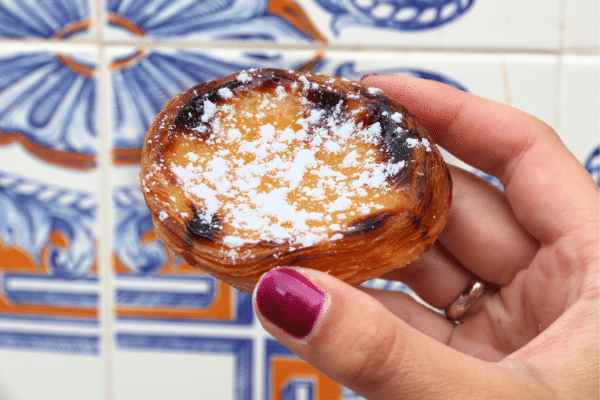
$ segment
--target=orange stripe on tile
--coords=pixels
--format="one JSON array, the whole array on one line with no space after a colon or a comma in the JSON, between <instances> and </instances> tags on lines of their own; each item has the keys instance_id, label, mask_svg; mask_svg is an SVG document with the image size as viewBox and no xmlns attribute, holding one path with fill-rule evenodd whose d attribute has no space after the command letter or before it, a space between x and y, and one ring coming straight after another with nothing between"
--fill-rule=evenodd
<instances>
[{"instance_id":1,"label":"orange stripe on tile","mask_svg":"<svg viewBox=\"0 0 600 400\"><path fill-rule=\"evenodd\" d=\"M79 74L90 78L94 76L95 71L95 67L91 66L87 66L80 63L74 60L64 53L57 53L56 57L58 60L60 62L73 71Z\"/></svg>"},{"instance_id":2,"label":"orange stripe on tile","mask_svg":"<svg viewBox=\"0 0 600 400\"><path fill-rule=\"evenodd\" d=\"M113 162L117 165L127 165L140 164L141 160L142 148L124 149L120 149L118 148L113 150Z\"/></svg>"},{"instance_id":3,"label":"orange stripe on tile","mask_svg":"<svg viewBox=\"0 0 600 400\"><path fill-rule=\"evenodd\" d=\"M109 13L107 17L108 22L111 24L122 27L132 33L136 36L141 37L145 36L145 31L139 26L129 19L120 15L113 13Z\"/></svg>"},{"instance_id":4,"label":"orange stripe on tile","mask_svg":"<svg viewBox=\"0 0 600 400\"><path fill-rule=\"evenodd\" d=\"M52 39L56 39L60 40L74 33L86 30L91 26L91 19L83 19L85 20L76 21L71 23L59 30L53 34Z\"/></svg>"},{"instance_id":5,"label":"orange stripe on tile","mask_svg":"<svg viewBox=\"0 0 600 400\"><path fill-rule=\"evenodd\" d=\"M94 307L69 307L57 305L25 304L16 304L12 303L0 295L0 315L40 317L67 318L76 318L93 319L98 318L98 310ZM49 274L47 266L38 266L32 256L24 250L15 246L5 246L0 240L0 260L2 260L0 267L0 272L10 272L40 274ZM2 282L2 274L0 274L0 287L3 287ZM47 248L42 249L42 258ZM53 240L57 240L56 235Z\"/></svg>"},{"instance_id":6,"label":"orange stripe on tile","mask_svg":"<svg viewBox=\"0 0 600 400\"><path fill-rule=\"evenodd\" d=\"M314 394L316 399L327 399L336 400L342 398L341 386L302 360L289 357L274 357L271 359L270 372L271 376L270 378L271 386L269 389L271 396L270 398L274 400L283 400L283 397L285 385L292 383L294 379L307 379L314 380L315 384L315 393Z\"/></svg>"},{"instance_id":7,"label":"orange stripe on tile","mask_svg":"<svg viewBox=\"0 0 600 400\"><path fill-rule=\"evenodd\" d=\"M93 155L81 154L56 150L36 143L30 140L25 134L16 132L8 132L0 131L0 146L4 145L8 145L14 142L18 143L29 153L39 159L54 165L72 169L85 170L90 170L96 167L96 157Z\"/></svg>"},{"instance_id":8,"label":"orange stripe on tile","mask_svg":"<svg viewBox=\"0 0 600 400\"><path fill-rule=\"evenodd\" d=\"M284 19L298 29L304 34L319 43L324 44L327 42L326 38L321 34L305 12L296 2L289 0L269 0L268 12Z\"/></svg>"}]
</instances>

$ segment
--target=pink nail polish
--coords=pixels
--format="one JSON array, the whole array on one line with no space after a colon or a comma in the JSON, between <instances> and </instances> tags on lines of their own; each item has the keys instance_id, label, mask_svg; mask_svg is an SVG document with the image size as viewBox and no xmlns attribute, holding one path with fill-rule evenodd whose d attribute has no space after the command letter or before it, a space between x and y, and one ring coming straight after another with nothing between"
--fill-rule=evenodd
<instances>
[{"instance_id":1,"label":"pink nail polish","mask_svg":"<svg viewBox=\"0 0 600 400\"><path fill-rule=\"evenodd\" d=\"M326 297L324 292L295 270L287 268L278 268L270 271L261 279L256 295L256 303L261 314L267 319L296 338L303 338L311 332L322 310Z\"/></svg>"}]
</instances>

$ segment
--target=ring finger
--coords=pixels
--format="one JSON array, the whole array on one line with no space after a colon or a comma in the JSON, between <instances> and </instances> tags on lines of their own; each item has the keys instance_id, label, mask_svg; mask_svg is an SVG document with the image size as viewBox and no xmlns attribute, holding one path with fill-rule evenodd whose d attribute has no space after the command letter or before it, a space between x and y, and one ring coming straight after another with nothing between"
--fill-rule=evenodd
<instances>
[{"instance_id":1,"label":"ring finger","mask_svg":"<svg viewBox=\"0 0 600 400\"><path fill-rule=\"evenodd\" d=\"M471 274L459 265L442 245L437 241L432 248L416 261L404 268L397 269L381 277L385 279L404 282L407 285L424 301L435 308L442 309L446 308L462 291L467 286L471 279Z\"/></svg>"},{"instance_id":2,"label":"ring finger","mask_svg":"<svg viewBox=\"0 0 600 400\"><path fill-rule=\"evenodd\" d=\"M393 271L382 277L386 279L402 281L408 285L416 294L433 307L445 309L456 299L475 277L496 285L504 285L510 282L516 273L527 266L540 245L516 221L510 207L502 193L486 181L462 169L450 166L453 182L453 203L448 222L434 246L419 259L407 267Z\"/></svg>"}]
</instances>

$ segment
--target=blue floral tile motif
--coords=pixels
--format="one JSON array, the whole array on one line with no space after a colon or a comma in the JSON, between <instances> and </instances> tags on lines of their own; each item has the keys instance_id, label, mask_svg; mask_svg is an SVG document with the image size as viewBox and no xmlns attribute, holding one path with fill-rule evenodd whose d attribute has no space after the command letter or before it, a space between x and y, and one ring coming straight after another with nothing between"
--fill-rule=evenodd
<instances>
[{"instance_id":1,"label":"blue floral tile motif","mask_svg":"<svg viewBox=\"0 0 600 400\"><path fill-rule=\"evenodd\" d=\"M210 0L198 1L176 0L107 0L107 11L135 24L135 32L155 39L176 38L195 38L202 37L214 40L253 40L275 42L281 41L303 43L324 40L301 9L295 2L288 0Z\"/></svg>"},{"instance_id":2,"label":"blue floral tile motif","mask_svg":"<svg viewBox=\"0 0 600 400\"><path fill-rule=\"evenodd\" d=\"M416 31L434 29L454 21L468 11L476 0L316 0L320 5L334 16L330 26L337 36L346 27L360 25L391 29L401 31Z\"/></svg>"},{"instance_id":3,"label":"blue floral tile motif","mask_svg":"<svg viewBox=\"0 0 600 400\"><path fill-rule=\"evenodd\" d=\"M235 55L187 50L168 49L142 50L134 49L119 55L111 64L117 66L123 66L114 69L111 75L114 103L113 107L114 129L114 159L119 164L139 163L142 142L147 130L157 114L174 95L196 84L252 68L271 67L290 69L301 69L312 63L310 59L300 58L291 60L284 58L281 52L247 51Z\"/></svg>"},{"instance_id":4,"label":"blue floral tile motif","mask_svg":"<svg viewBox=\"0 0 600 400\"><path fill-rule=\"evenodd\" d=\"M16 176L0 172L0 238L5 246L16 246L24 250L33 257L36 263L41 263L41 250L48 245L48 239L52 233L57 231L64 235L69 245L65 248L49 246L47 260L51 275L64 278L79 278L88 276L95 261L94 239L92 227L96 219L97 205L93 197L86 192L76 192L68 189L53 187Z\"/></svg>"},{"instance_id":5,"label":"blue floral tile motif","mask_svg":"<svg viewBox=\"0 0 600 400\"><path fill-rule=\"evenodd\" d=\"M20 0L5 0L0 3L0 38L35 38L58 39L68 37L76 26L89 25L89 15L88 0L32 0L28 1Z\"/></svg>"},{"instance_id":6,"label":"blue floral tile motif","mask_svg":"<svg viewBox=\"0 0 600 400\"><path fill-rule=\"evenodd\" d=\"M3 262L0 266L0 317L53 318L86 321L95 320L97 315L98 290L95 239L93 231L98 207L94 197L88 193L48 185L11 174L0 172L0 258Z\"/></svg>"},{"instance_id":7,"label":"blue floral tile motif","mask_svg":"<svg viewBox=\"0 0 600 400\"><path fill-rule=\"evenodd\" d=\"M347 78L353 80L360 80L363 75L370 74L395 74L414 77L424 79L434 80L440 82L450 85L464 91L468 91L465 86L464 86L455 80L441 73L421 69L402 67L379 69L357 70L355 61L345 61L333 66L333 75Z\"/></svg>"},{"instance_id":8,"label":"blue floral tile motif","mask_svg":"<svg viewBox=\"0 0 600 400\"><path fill-rule=\"evenodd\" d=\"M151 217L141 192L138 186L116 188L113 195L116 220L114 238L114 250L122 264L128 268L134 275L145 276L153 273L167 263L169 255L161 242L157 240L143 242L142 237L153 227ZM178 259L174 262L178 265L182 263Z\"/></svg>"},{"instance_id":9,"label":"blue floral tile motif","mask_svg":"<svg viewBox=\"0 0 600 400\"><path fill-rule=\"evenodd\" d=\"M20 143L27 151L48 162L73 168L88 169L95 166L95 156L97 152L96 85L93 75L94 68L90 54L82 52L76 54L58 53L47 51L17 53L0 57L0 145L5 145L15 141Z\"/></svg>"},{"instance_id":10,"label":"blue floral tile motif","mask_svg":"<svg viewBox=\"0 0 600 400\"><path fill-rule=\"evenodd\" d=\"M600 145L593 150L591 154L585 162L585 166L588 171L600 187Z\"/></svg>"},{"instance_id":11,"label":"blue floral tile motif","mask_svg":"<svg viewBox=\"0 0 600 400\"><path fill-rule=\"evenodd\" d=\"M117 313L118 317L130 319L157 319L165 321L180 321L242 325L252 324L253 316L250 295L239 292L218 281L214 278L186 265L177 257L168 252L160 240L154 235L151 217L138 185L116 188L113 195L116 220L114 235L115 278Z\"/></svg>"}]
</instances>

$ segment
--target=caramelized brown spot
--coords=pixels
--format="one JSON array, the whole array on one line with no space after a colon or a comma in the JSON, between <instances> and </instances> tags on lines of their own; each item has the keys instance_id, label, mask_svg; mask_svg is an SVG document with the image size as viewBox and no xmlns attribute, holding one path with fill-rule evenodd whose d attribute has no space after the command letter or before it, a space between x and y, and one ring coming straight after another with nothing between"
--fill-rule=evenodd
<instances>
[{"instance_id":1,"label":"caramelized brown spot","mask_svg":"<svg viewBox=\"0 0 600 400\"><path fill-rule=\"evenodd\" d=\"M195 210L193 219L186 222L186 228L188 232L192 237L203 240L209 240L213 239L218 234L220 227L219 218L215 215L208 221L206 216L199 212Z\"/></svg>"},{"instance_id":2,"label":"caramelized brown spot","mask_svg":"<svg viewBox=\"0 0 600 400\"><path fill-rule=\"evenodd\" d=\"M350 230L348 235L351 236L360 235L372 232L378 229L383 227L387 220L391 219L395 214L394 212L383 212L376 214L367 216L360 219L353 223Z\"/></svg>"},{"instance_id":3,"label":"caramelized brown spot","mask_svg":"<svg viewBox=\"0 0 600 400\"><path fill-rule=\"evenodd\" d=\"M379 229L392 214L381 211L397 208L407 201L407 194L392 187L411 173L411 166L397 167L412 154L404 139L411 134L404 128L405 122L391 111L385 98L369 92L368 100L359 96L366 94L353 85L320 77L301 79L287 71L262 70L250 80L234 79L190 100L181 108L172 128L170 142L163 162L194 205L194 217L186 222L186 229L193 239L214 240L217 235L233 246L240 242L267 243L273 240L279 243L288 236L294 240L311 235L326 238L338 233L357 235ZM298 154L310 151L314 160L299 179L291 179L286 171L298 161ZM281 208L289 207L292 218L271 212L272 203L257 203L259 196L266 197L284 191L286 196L275 198ZM284 166L270 172L250 177L243 172L249 168L274 168L275 164ZM222 221L206 215L209 203L218 206ZM275 131L267 147L263 132L266 127ZM249 191L239 184L247 179L257 181ZM304 130L309 137L290 140L290 130L299 138ZM221 180L210 179L207 174L217 175L221 171L225 174ZM287 230L288 235L270 237L271 232ZM177 209L183 214L190 211L177 201ZM215 170L212 163L216 160L222 164L222 169ZM366 133L380 128L381 134ZM360 178L362 183L357 186L352 184ZM348 92L339 89L347 85ZM346 159L351 152L352 162Z\"/></svg>"}]
</instances>

